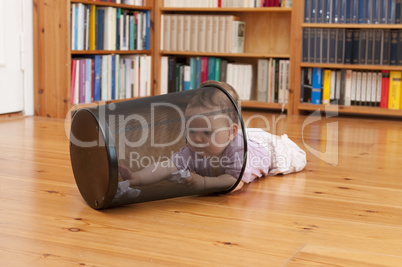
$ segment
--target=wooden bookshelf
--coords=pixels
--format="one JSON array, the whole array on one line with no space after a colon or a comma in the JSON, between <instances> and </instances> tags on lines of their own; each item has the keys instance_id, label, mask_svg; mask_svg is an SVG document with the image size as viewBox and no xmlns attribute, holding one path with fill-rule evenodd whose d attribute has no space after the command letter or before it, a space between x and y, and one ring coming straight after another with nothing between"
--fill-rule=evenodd
<instances>
[{"instance_id":1,"label":"wooden bookshelf","mask_svg":"<svg viewBox=\"0 0 402 267\"><path fill-rule=\"evenodd\" d=\"M143 54L151 56L151 82L153 79L154 52L152 48L154 47L153 16L153 1L147 1L147 6L140 6L83 0L70 0L66 1L54 0L33 0L34 6L34 103L35 115L56 118L65 118L69 110L87 106L84 104L80 104L73 107L70 100L71 63L72 56L91 55L98 55L119 54L124 55L133 54ZM93 5L105 7L112 7L135 11L150 11L151 15L150 42L150 50L130 50L126 51L114 50L89 50L81 51L71 50L70 31L70 11L72 3L80 3L88 5ZM88 105L97 105L104 102L96 102ZM151 94L153 94L153 88L151 85Z\"/></svg>"},{"instance_id":2,"label":"wooden bookshelf","mask_svg":"<svg viewBox=\"0 0 402 267\"><path fill-rule=\"evenodd\" d=\"M289 108L293 109L292 113L295 114L311 113L319 109L322 110L338 112L338 114L354 114L372 116L397 117L402 117L402 110L396 110L377 107L363 106L324 105L317 105L305 103L300 103L301 89L301 69L305 67L313 68L340 69L347 69L367 71L379 71L383 70L398 71L402 71L402 66L378 65L344 64L333 64L307 63L301 62L302 54L302 32L303 28L315 28L358 29L402 29L402 24L362 24L308 23L303 23L304 15L304 1L293 1L293 12L298 14L292 15L295 20L292 27L293 31L292 37L296 47L293 51L292 60L292 64L294 68L293 73L293 81L296 89L294 92L294 104Z\"/></svg>"},{"instance_id":3,"label":"wooden bookshelf","mask_svg":"<svg viewBox=\"0 0 402 267\"><path fill-rule=\"evenodd\" d=\"M154 71L155 77L155 91L157 95L160 91L161 75L160 61L162 56L175 56L185 58L199 56L224 58L237 63L253 64L253 85L251 101L242 101L242 108L251 108L281 110L287 110L292 104L293 97L292 94L293 90L289 90L288 104L268 103L255 101L257 94L257 65L258 59L267 58L292 59L292 43L291 38L293 8L271 7L255 8L165 8L162 1L155 1L155 60L156 62ZM194 52L172 51L160 50L161 34L161 16L164 14L188 14L192 15L196 14L211 15L234 15L246 22L246 30L244 52L240 54L230 53L212 53ZM290 69L290 80L292 76L292 69Z\"/></svg>"}]
</instances>

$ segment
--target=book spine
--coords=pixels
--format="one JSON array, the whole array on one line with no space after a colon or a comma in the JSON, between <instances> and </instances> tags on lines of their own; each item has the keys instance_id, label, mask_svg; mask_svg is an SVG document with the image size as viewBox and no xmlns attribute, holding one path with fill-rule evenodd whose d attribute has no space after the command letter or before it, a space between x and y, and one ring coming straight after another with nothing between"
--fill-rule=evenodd
<instances>
[{"instance_id":1,"label":"book spine","mask_svg":"<svg viewBox=\"0 0 402 267\"><path fill-rule=\"evenodd\" d=\"M401 104L401 80L402 76L400 71L390 71L390 80L389 91L388 108L391 109L400 109Z\"/></svg>"},{"instance_id":2,"label":"book spine","mask_svg":"<svg viewBox=\"0 0 402 267\"><path fill-rule=\"evenodd\" d=\"M312 91L311 100L312 104L321 104L322 84L322 69L320 68L313 68L312 81Z\"/></svg>"},{"instance_id":3,"label":"book spine","mask_svg":"<svg viewBox=\"0 0 402 267\"><path fill-rule=\"evenodd\" d=\"M322 102L324 105L329 104L330 104L330 97L331 79L331 70L327 69L325 69L324 72L323 85L322 98Z\"/></svg>"},{"instance_id":4,"label":"book spine","mask_svg":"<svg viewBox=\"0 0 402 267\"><path fill-rule=\"evenodd\" d=\"M390 49L390 65L397 65L398 59L398 30L391 30Z\"/></svg>"},{"instance_id":5,"label":"book spine","mask_svg":"<svg viewBox=\"0 0 402 267\"><path fill-rule=\"evenodd\" d=\"M302 51L302 62L308 62L309 60L309 28L303 28Z\"/></svg>"},{"instance_id":6,"label":"book spine","mask_svg":"<svg viewBox=\"0 0 402 267\"><path fill-rule=\"evenodd\" d=\"M345 52L344 63L347 64L352 64L353 54L352 55L353 49L353 43L352 45L353 39L353 30L349 29L346 29L345 32Z\"/></svg>"},{"instance_id":7,"label":"book spine","mask_svg":"<svg viewBox=\"0 0 402 267\"><path fill-rule=\"evenodd\" d=\"M390 75L390 71L385 70L383 71L382 72L382 77L381 92L381 96L380 107L383 108L388 108L389 92L389 88L390 80L389 82Z\"/></svg>"},{"instance_id":8,"label":"book spine","mask_svg":"<svg viewBox=\"0 0 402 267\"><path fill-rule=\"evenodd\" d=\"M341 64L343 64L344 60L344 56L345 40L345 29L337 29L337 50L336 63Z\"/></svg>"},{"instance_id":9,"label":"book spine","mask_svg":"<svg viewBox=\"0 0 402 267\"><path fill-rule=\"evenodd\" d=\"M368 65L372 65L373 63L373 55L374 37L374 30L370 29L368 30L367 31L367 40L366 57L366 62Z\"/></svg>"},{"instance_id":10,"label":"book spine","mask_svg":"<svg viewBox=\"0 0 402 267\"><path fill-rule=\"evenodd\" d=\"M352 70L346 70L345 84L344 101L344 105L346 106L350 106L351 104L351 100L352 82Z\"/></svg>"}]
</instances>

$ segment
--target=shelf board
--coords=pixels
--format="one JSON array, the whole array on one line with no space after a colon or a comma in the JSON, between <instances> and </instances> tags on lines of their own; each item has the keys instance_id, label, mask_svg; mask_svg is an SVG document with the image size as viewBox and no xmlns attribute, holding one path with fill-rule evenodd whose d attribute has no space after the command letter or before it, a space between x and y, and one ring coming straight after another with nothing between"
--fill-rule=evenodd
<instances>
[{"instance_id":1,"label":"shelf board","mask_svg":"<svg viewBox=\"0 0 402 267\"><path fill-rule=\"evenodd\" d=\"M219 12L291 12L292 8L273 7L255 8L182 8L184 7L178 8L167 8L163 7L165 8L160 8L160 11L167 12Z\"/></svg>"},{"instance_id":2,"label":"shelf board","mask_svg":"<svg viewBox=\"0 0 402 267\"><path fill-rule=\"evenodd\" d=\"M222 57L234 57L255 58L290 58L290 54L283 54L267 53L269 54L263 53L221 53L199 52L192 52L170 51L161 51L161 56L165 55L186 56L201 56Z\"/></svg>"},{"instance_id":3,"label":"shelf board","mask_svg":"<svg viewBox=\"0 0 402 267\"><path fill-rule=\"evenodd\" d=\"M402 29L402 24L346 24L326 23L304 23L303 22L302 27L311 28L351 28L362 29L360 28L369 29Z\"/></svg>"},{"instance_id":4,"label":"shelf board","mask_svg":"<svg viewBox=\"0 0 402 267\"><path fill-rule=\"evenodd\" d=\"M241 101L241 104L242 108L257 108L266 109L287 110L288 106L287 104L273 103L262 102L253 100L248 100L250 101Z\"/></svg>"},{"instance_id":5,"label":"shelf board","mask_svg":"<svg viewBox=\"0 0 402 267\"><path fill-rule=\"evenodd\" d=\"M104 2L85 0L70 0L71 3L80 3L90 5L104 6L111 7L115 7L128 9L143 10L150 10L153 8L146 6L139 6L123 4L119 4L108 2Z\"/></svg>"},{"instance_id":6,"label":"shelf board","mask_svg":"<svg viewBox=\"0 0 402 267\"><path fill-rule=\"evenodd\" d=\"M119 54L151 54L151 51L149 50L71 50L71 54L74 55L96 55Z\"/></svg>"},{"instance_id":7,"label":"shelf board","mask_svg":"<svg viewBox=\"0 0 402 267\"><path fill-rule=\"evenodd\" d=\"M302 103L297 106L298 110L311 111L315 111L319 109L322 111L337 112L340 114L344 113L355 114L376 115L387 116L391 116L402 117L402 110L398 110L388 109L378 107L354 106L332 105L319 105Z\"/></svg>"},{"instance_id":8,"label":"shelf board","mask_svg":"<svg viewBox=\"0 0 402 267\"><path fill-rule=\"evenodd\" d=\"M366 65L346 64L332 64L312 63L302 63L301 62L300 67L321 68L342 69L347 69L368 70L391 70L402 71L402 66L379 65Z\"/></svg>"}]
</instances>

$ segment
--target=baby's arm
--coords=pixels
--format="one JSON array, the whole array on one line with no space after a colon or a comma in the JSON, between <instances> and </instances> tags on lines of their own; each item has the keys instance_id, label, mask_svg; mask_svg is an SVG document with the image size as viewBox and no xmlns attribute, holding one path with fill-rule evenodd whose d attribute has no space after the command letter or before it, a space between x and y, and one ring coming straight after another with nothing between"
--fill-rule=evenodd
<instances>
[{"instance_id":1,"label":"baby's arm","mask_svg":"<svg viewBox=\"0 0 402 267\"><path fill-rule=\"evenodd\" d=\"M191 176L185 179L185 183L190 187L199 190L201 190L209 188L217 188L215 189L221 188L223 189L228 187L233 184L236 183L237 178L236 178L229 174L224 174L217 177L213 177L203 176L196 174L192 173ZM238 190L242 187L238 188L239 186L234 190Z\"/></svg>"},{"instance_id":2,"label":"baby's arm","mask_svg":"<svg viewBox=\"0 0 402 267\"><path fill-rule=\"evenodd\" d=\"M130 186L142 186L151 184L159 182L170 177L171 177L172 173L179 171L178 170L170 159L165 162L159 162L155 164L151 164L151 165L139 171L135 172L131 172L126 166L119 165L119 169L120 175L123 180L130 180Z\"/></svg>"}]
</instances>

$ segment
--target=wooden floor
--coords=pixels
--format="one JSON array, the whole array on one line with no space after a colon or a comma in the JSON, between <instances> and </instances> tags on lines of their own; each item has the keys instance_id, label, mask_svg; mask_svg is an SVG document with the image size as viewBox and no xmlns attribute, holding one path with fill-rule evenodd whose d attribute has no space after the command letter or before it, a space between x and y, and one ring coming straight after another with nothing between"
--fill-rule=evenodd
<instances>
[{"instance_id":1,"label":"wooden floor","mask_svg":"<svg viewBox=\"0 0 402 267\"><path fill-rule=\"evenodd\" d=\"M64 121L45 118L0 118L0 266L9 266L191 266L402 266L402 122L395 120L377 120L348 118L298 117L282 118L278 115L254 116L258 113L245 112L244 117L251 120L248 126L261 127L279 134L286 133L308 153L308 164L305 170L296 174L263 178L244 187L241 191L227 195L193 196L137 204L101 211L90 209L83 200L75 184L70 163L68 141L65 134Z\"/></svg>"}]
</instances>

